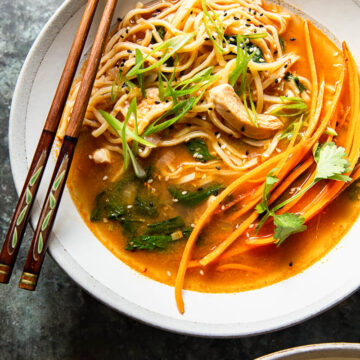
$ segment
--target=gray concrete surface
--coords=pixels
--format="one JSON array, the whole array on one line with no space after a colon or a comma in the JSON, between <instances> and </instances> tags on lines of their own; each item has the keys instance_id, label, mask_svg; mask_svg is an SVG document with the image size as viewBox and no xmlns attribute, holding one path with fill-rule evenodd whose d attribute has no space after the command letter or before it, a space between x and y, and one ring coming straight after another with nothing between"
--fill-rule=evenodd
<instances>
[{"instance_id":1,"label":"gray concrete surface","mask_svg":"<svg viewBox=\"0 0 360 360\"><path fill-rule=\"evenodd\" d=\"M360 342L360 297L358 293L326 313L300 325L274 333L245 339L218 340L176 335L146 326L113 311L86 294L48 257L45 262L40 283L35 293L24 292L16 287L25 258L26 246L30 242L31 231L28 231L13 278L9 285L0 285L0 360L13 360L92 359L136 359L142 360L153 359L186 360L205 359L209 360L222 359L232 359L247 360L271 352L290 347L307 344L337 341ZM17 198L11 175L8 154L8 118L12 94L20 68L32 43L45 23L62 1L58 0L0 0L0 190L0 219L1 239L4 238L13 208Z\"/></svg>"}]
</instances>

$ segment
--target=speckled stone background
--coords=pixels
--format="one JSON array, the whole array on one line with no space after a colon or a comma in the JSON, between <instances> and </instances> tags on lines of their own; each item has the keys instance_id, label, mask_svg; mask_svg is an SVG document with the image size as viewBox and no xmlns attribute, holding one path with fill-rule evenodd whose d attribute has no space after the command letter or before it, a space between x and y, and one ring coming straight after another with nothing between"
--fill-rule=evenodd
<instances>
[{"instance_id":1,"label":"speckled stone background","mask_svg":"<svg viewBox=\"0 0 360 360\"><path fill-rule=\"evenodd\" d=\"M237 359L241 360L252 359L265 354L286 348L307 344L338 341L351 342L360 342L360 294L356 294L326 313L302 324L275 333L244 339L216 340L177 335L149 327L117 313L100 303L84 292L48 257L45 261L41 280L36 293L25 292L16 287L25 258L25 249L30 240L32 231L28 231L11 283L7 285L0 285L0 360L20 360L35 359L39 360L66 359L102 360L107 359L151 359L192 360L199 359L216 360ZM12 95L20 68L32 43L43 26L57 7L61 4L63 0L0 0L0 187L1 191L0 212L1 240L5 235L12 210L17 198L11 175L8 154L8 119Z\"/></svg>"}]
</instances>

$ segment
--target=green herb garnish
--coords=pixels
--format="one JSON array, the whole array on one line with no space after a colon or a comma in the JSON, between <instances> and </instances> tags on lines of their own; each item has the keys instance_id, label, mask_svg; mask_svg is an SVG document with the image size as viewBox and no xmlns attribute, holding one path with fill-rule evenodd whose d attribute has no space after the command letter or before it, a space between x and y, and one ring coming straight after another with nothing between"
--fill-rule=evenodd
<instances>
[{"instance_id":1,"label":"green herb garnish","mask_svg":"<svg viewBox=\"0 0 360 360\"><path fill-rule=\"evenodd\" d=\"M170 194L181 204L187 206L195 206L201 203L206 200L209 196L214 195L216 196L225 186L221 184L213 184L206 187L197 189L196 191L189 191L183 188L172 187L168 189Z\"/></svg>"},{"instance_id":2,"label":"green herb garnish","mask_svg":"<svg viewBox=\"0 0 360 360\"><path fill-rule=\"evenodd\" d=\"M207 146L204 140L195 138L189 141L185 144L187 148L190 153L195 159L200 161L204 163L208 162L207 161L216 159L216 157L210 154Z\"/></svg>"}]
</instances>

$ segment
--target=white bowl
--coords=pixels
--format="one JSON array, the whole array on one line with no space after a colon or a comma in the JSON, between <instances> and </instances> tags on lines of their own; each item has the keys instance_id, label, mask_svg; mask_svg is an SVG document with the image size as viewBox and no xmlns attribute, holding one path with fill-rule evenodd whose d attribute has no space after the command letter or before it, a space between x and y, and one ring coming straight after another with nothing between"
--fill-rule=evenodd
<instances>
[{"instance_id":1,"label":"white bowl","mask_svg":"<svg viewBox=\"0 0 360 360\"><path fill-rule=\"evenodd\" d=\"M360 359L360 344L356 343L326 343L322 344L319 344L297 347L281 351L261 357L255 360L351 360Z\"/></svg>"},{"instance_id":2,"label":"white bowl","mask_svg":"<svg viewBox=\"0 0 360 360\"><path fill-rule=\"evenodd\" d=\"M70 277L91 294L113 308L139 320L155 326L177 332L204 336L223 337L252 335L277 330L297 323L318 314L342 300L356 290L360 283L360 264L357 257L360 252L360 222L357 222L336 248L323 259L302 273L279 283L257 290L231 294L209 294L185 291L184 296L186 311L184 315L179 314L175 305L173 288L151 280L137 273L119 260L97 240L83 222L72 202L69 193L65 191L57 217L49 249L51 255ZM67 0L46 25L30 51L18 80L12 104L9 138L11 163L16 189L20 191L34 150L45 119L86 0ZM360 37L355 37L360 13L360 8L353 0L300 0L298 7L331 30L340 39L345 39L356 54L360 55ZM39 192L38 200L43 201L52 166L55 160L53 155ZM122 16L136 4L134 0L124 0L118 3L117 15ZM39 213L39 201L34 207L32 222L35 223ZM93 25L89 39L94 39L95 28ZM99 22L100 14L98 10L94 24ZM101 0L100 9L104 6L105 0ZM88 42L86 49L91 48Z\"/></svg>"}]
</instances>

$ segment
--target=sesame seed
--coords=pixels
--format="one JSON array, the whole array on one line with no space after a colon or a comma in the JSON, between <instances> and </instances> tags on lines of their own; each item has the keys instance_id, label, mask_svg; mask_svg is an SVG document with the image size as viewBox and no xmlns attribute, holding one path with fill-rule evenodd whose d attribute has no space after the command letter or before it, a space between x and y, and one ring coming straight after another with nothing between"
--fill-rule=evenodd
<instances>
[{"instance_id":1,"label":"sesame seed","mask_svg":"<svg viewBox=\"0 0 360 360\"><path fill-rule=\"evenodd\" d=\"M222 169L218 166L216 166L216 169L218 170Z\"/></svg>"},{"instance_id":2,"label":"sesame seed","mask_svg":"<svg viewBox=\"0 0 360 360\"><path fill-rule=\"evenodd\" d=\"M260 23L259 27L262 28L265 26L261 24Z\"/></svg>"},{"instance_id":3,"label":"sesame seed","mask_svg":"<svg viewBox=\"0 0 360 360\"><path fill-rule=\"evenodd\" d=\"M201 276L204 276L204 272L205 271L201 270L199 272Z\"/></svg>"},{"instance_id":4,"label":"sesame seed","mask_svg":"<svg viewBox=\"0 0 360 360\"><path fill-rule=\"evenodd\" d=\"M172 275L170 271L168 269L167 274L169 277Z\"/></svg>"},{"instance_id":5,"label":"sesame seed","mask_svg":"<svg viewBox=\"0 0 360 360\"><path fill-rule=\"evenodd\" d=\"M277 84L278 83L278 79L275 79L275 83Z\"/></svg>"},{"instance_id":6,"label":"sesame seed","mask_svg":"<svg viewBox=\"0 0 360 360\"><path fill-rule=\"evenodd\" d=\"M251 19L246 19L246 21L251 22Z\"/></svg>"},{"instance_id":7,"label":"sesame seed","mask_svg":"<svg viewBox=\"0 0 360 360\"><path fill-rule=\"evenodd\" d=\"M218 191L214 191L213 195L216 196L218 196Z\"/></svg>"},{"instance_id":8,"label":"sesame seed","mask_svg":"<svg viewBox=\"0 0 360 360\"><path fill-rule=\"evenodd\" d=\"M246 155L249 155L249 150L246 150Z\"/></svg>"},{"instance_id":9,"label":"sesame seed","mask_svg":"<svg viewBox=\"0 0 360 360\"><path fill-rule=\"evenodd\" d=\"M146 182L149 184L153 183L153 179L150 179Z\"/></svg>"},{"instance_id":10,"label":"sesame seed","mask_svg":"<svg viewBox=\"0 0 360 360\"><path fill-rule=\"evenodd\" d=\"M172 201L176 203L177 201L178 203L178 199L172 199Z\"/></svg>"},{"instance_id":11,"label":"sesame seed","mask_svg":"<svg viewBox=\"0 0 360 360\"><path fill-rule=\"evenodd\" d=\"M103 181L106 181L108 178L108 176L104 176L103 179Z\"/></svg>"},{"instance_id":12,"label":"sesame seed","mask_svg":"<svg viewBox=\"0 0 360 360\"><path fill-rule=\"evenodd\" d=\"M213 108L211 107L208 108L209 111L213 111Z\"/></svg>"},{"instance_id":13,"label":"sesame seed","mask_svg":"<svg viewBox=\"0 0 360 360\"><path fill-rule=\"evenodd\" d=\"M183 191L182 194L182 195L186 195L188 192L187 191Z\"/></svg>"},{"instance_id":14,"label":"sesame seed","mask_svg":"<svg viewBox=\"0 0 360 360\"><path fill-rule=\"evenodd\" d=\"M158 99L157 101L156 99L155 104L160 104L161 103Z\"/></svg>"},{"instance_id":15,"label":"sesame seed","mask_svg":"<svg viewBox=\"0 0 360 360\"><path fill-rule=\"evenodd\" d=\"M121 22L122 20L122 18L120 17L116 19L118 20L116 21Z\"/></svg>"},{"instance_id":16,"label":"sesame seed","mask_svg":"<svg viewBox=\"0 0 360 360\"><path fill-rule=\"evenodd\" d=\"M129 29L126 29L126 34L130 33L129 32Z\"/></svg>"},{"instance_id":17,"label":"sesame seed","mask_svg":"<svg viewBox=\"0 0 360 360\"><path fill-rule=\"evenodd\" d=\"M297 39L293 37L292 38L291 36L290 41L295 41Z\"/></svg>"},{"instance_id":18,"label":"sesame seed","mask_svg":"<svg viewBox=\"0 0 360 360\"><path fill-rule=\"evenodd\" d=\"M153 207L153 202L151 200L149 203L150 208L151 207Z\"/></svg>"},{"instance_id":19,"label":"sesame seed","mask_svg":"<svg viewBox=\"0 0 360 360\"><path fill-rule=\"evenodd\" d=\"M251 25L247 23L245 25L246 27L250 27Z\"/></svg>"},{"instance_id":20,"label":"sesame seed","mask_svg":"<svg viewBox=\"0 0 360 360\"><path fill-rule=\"evenodd\" d=\"M121 36L119 37L123 39L125 37L123 35L119 35Z\"/></svg>"},{"instance_id":21,"label":"sesame seed","mask_svg":"<svg viewBox=\"0 0 360 360\"><path fill-rule=\"evenodd\" d=\"M129 94L129 90L124 91L127 93L125 94Z\"/></svg>"},{"instance_id":22,"label":"sesame seed","mask_svg":"<svg viewBox=\"0 0 360 360\"><path fill-rule=\"evenodd\" d=\"M245 127L243 126L241 129L242 133L243 132L245 131Z\"/></svg>"},{"instance_id":23,"label":"sesame seed","mask_svg":"<svg viewBox=\"0 0 360 360\"><path fill-rule=\"evenodd\" d=\"M235 16L233 19L237 21L238 19L239 21L239 18Z\"/></svg>"},{"instance_id":24,"label":"sesame seed","mask_svg":"<svg viewBox=\"0 0 360 360\"><path fill-rule=\"evenodd\" d=\"M131 54L132 52L132 50L128 49L127 52Z\"/></svg>"},{"instance_id":25,"label":"sesame seed","mask_svg":"<svg viewBox=\"0 0 360 360\"><path fill-rule=\"evenodd\" d=\"M193 13L193 11L191 11L190 14L191 16Z\"/></svg>"},{"instance_id":26,"label":"sesame seed","mask_svg":"<svg viewBox=\"0 0 360 360\"><path fill-rule=\"evenodd\" d=\"M128 205L127 208L130 209L134 206L132 205Z\"/></svg>"}]
</instances>

